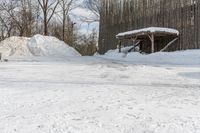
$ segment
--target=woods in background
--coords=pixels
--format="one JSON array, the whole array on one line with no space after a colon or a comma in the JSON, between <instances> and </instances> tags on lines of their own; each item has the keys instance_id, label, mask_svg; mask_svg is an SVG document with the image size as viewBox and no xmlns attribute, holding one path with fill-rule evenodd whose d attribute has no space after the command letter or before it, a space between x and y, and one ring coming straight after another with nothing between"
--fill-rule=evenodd
<instances>
[{"instance_id":1,"label":"woods in background","mask_svg":"<svg viewBox=\"0 0 200 133\"><path fill-rule=\"evenodd\" d=\"M69 38L66 39L65 34L67 31L71 33L72 27L72 23L74 23L70 20L68 12L71 8L72 7L75 0L57 0L53 1L49 0L39 0L35 1L31 0L9 0L0 3L0 10L1 14L0 16L1 40L8 37L13 36L20 36L29 37L35 34L53 35L64 41L69 42L71 42L71 34L67 33L66 34Z\"/></svg>"},{"instance_id":2,"label":"woods in background","mask_svg":"<svg viewBox=\"0 0 200 133\"><path fill-rule=\"evenodd\" d=\"M117 39L114 37L120 32L154 26L157 27L163 27L174 28L180 31L180 36L179 41L176 45L172 45L168 50L169 51L189 49L195 49L200 48L200 0L102 0L101 5L100 19L99 50L101 54L105 53L108 49L115 49L117 46Z\"/></svg>"},{"instance_id":3,"label":"woods in background","mask_svg":"<svg viewBox=\"0 0 200 133\"><path fill-rule=\"evenodd\" d=\"M5 1L1 1L0 4L0 41L11 36L17 36L30 37L36 34L40 34L54 36L74 47L78 45L77 42L84 42L79 40L78 41L79 37L82 41L84 39L82 38L93 39L89 37L93 34L87 36L78 34L78 27L75 22L71 20L69 13L74 9L81 6L77 0L9 0ZM81 45L88 45L92 41L96 47L97 39L97 35L96 38L92 40L89 40Z\"/></svg>"}]
</instances>

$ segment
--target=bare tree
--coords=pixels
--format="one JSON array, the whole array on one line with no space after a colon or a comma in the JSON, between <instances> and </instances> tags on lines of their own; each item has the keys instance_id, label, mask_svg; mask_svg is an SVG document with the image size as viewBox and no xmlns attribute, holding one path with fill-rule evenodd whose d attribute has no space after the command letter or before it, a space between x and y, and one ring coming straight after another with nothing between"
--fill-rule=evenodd
<instances>
[{"instance_id":1,"label":"bare tree","mask_svg":"<svg viewBox=\"0 0 200 133\"><path fill-rule=\"evenodd\" d=\"M90 22L98 22L100 20L100 16L101 4L101 0L84 0L84 7L92 12L93 15L92 15L89 17L82 18L85 20L83 21Z\"/></svg>"},{"instance_id":2,"label":"bare tree","mask_svg":"<svg viewBox=\"0 0 200 133\"><path fill-rule=\"evenodd\" d=\"M94 55L97 51L97 42L98 38L97 35L97 31L94 29L93 29L91 34L87 35L85 34L81 35L83 34L78 35L78 39L76 41L76 47L75 47L76 49L81 55L86 56L86 55L89 56L87 55L91 56Z\"/></svg>"},{"instance_id":3,"label":"bare tree","mask_svg":"<svg viewBox=\"0 0 200 133\"><path fill-rule=\"evenodd\" d=\"M12 27L13 26L9 25L9 21L6 20L0 16L0 31L1 29L0 41L6 38L6 37L10 37L10 34Z\"/></svg>"},{"instance_id":4,"label":"bare tree","mask_svg":"<svg viewBox=\"0 0 200 133\"><path fill-rule=\"evenodd\" d=\"M10 24L12 23L13 24L12 29L15 27L13 26L17 27L21 27L17 24L19 24L17 20L16 19L16 12L15 14L14 10L16 7L15 5L17 4L13 3L13 1L4 1L6 2L2 2L0 6L2 16L1 14L1 21L4 27L4 28L8 29L10 27L11 29L11 25L9 25L10 22ZM11 32L6 33L9 34L8 36L10 36L10 33Z\"/></svg>"},{"instance_id":5,"label":"bare tree","mask_svg":"<svg viewBox=\"0 0 200 133\"><path fill-rule=\"evenodd\" d=\"M68 26L70 25L71 26L73 25L68 23L68 24L66 23L69 22L71 21L67 20L68 18L69 12L73 9L77 7L77 5L75 3L76 0L60 0L60 4L62 11L62 40L65 41L66 31L65 33L66 29L67 24Z\"/></svg>"},{"instance_id":6,"label":"bare tree","mask_svg":"<svg viewBox=\"0 0 200 133\"><path fill-rule=\"evenodd\" d=\"M58 7L60 0L52 0L54 1L48 0L38 0L38 2L42 10L44 19L43 21L44 25L44 35L48 35L48 25L51 19L55 13L57 7Z\"/></svg>"},{"instance_id":7,"label":"bare tree","mask_svg":"<svg viewBox=\"0 0 200 133\"><path fill-rule=\"evenodd\" d=\"M1 7L0 12L2 15L0 15L0 21L1 35L0 40L2 40L6 38L6 37L10 37L11 36L11 32L13 28L14 25L12 21L9 16L7 16L5 11L4 11Z\"/></svg>"},{"instance_id":8,"label":"bare tree","mask_svg":"<svg viewBox=\"0 0 200 133\"><path fill-rule=\"evenodd\" d=\"M32 30L33 30L33 33L31 34L42 34L44 30L42 29L44 29L43 26L43 21L41 20L43 20L41 16L41 9L39 4L36 0L36 3L34 3L34 9L33 7L34 10L32 12L35 17L35 21L34 26Z\"/></svg>"},{"instance_id":9,"label":"bare tree","mask_svg":"<svg viewBox=\"0 0 200 133\"><path fill-rule=\"evenodd\" d=\"M32 32L32 25L34 21L34 19L32 15L32 7L31 0L21 0L15 1L9 0L11 1L6 1L2 3L1 2L0 8L3 15L1 17L1 22L4 23L4 27L7 29L7 33L9 37L10 35L12 30L17 28L18 32L16 30L13 32L19 33L20 36L31 36Z\"/></svg>"},{"instance_id":10,"label":"bare tree","mask_svg":"<svg viewBox=\"0 0 200 133\"><path fill-rule=\"evenodd\" d=\"M34 21L33 10L32 0L20 0L19 2L21 9L19 13L19 14L21 17L22 24L21 24L24 30L24 36L31 36L32 34L32 29Z\"/></svg>"}]
</instances>

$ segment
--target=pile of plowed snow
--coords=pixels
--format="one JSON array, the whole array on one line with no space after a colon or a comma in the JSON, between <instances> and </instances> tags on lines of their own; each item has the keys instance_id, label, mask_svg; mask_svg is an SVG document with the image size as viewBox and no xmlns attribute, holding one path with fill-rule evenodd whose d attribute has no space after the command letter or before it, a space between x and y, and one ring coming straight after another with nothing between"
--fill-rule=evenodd
<instances>
[{"instance_id":1,"label":"pile of plowed snow","mask_svg":"<svg viewBox=\"0 0 200 133\"><path fill-rule=\"evenodd\" d=\"M29 38L21 37L11 37L4 40L5 41L0 42L0 52L2 55L2 57L8 57L12 56L16 57L29 56L33 55L30 52L28 46L27 48L27 44L29 40Z\"/></svg>"},{"instance_id":2,"label":"pile of plowed snow","mask_svg":"<svg viewBox=\"0 0 200 133\"><path fill-rule=\"evenodd\" d=\"M54 37L45 36L39 35L35 35L35 36L31 38L28 42L28 47L31 53L35 56L64 56L79 56L80 54L73 48L67 45L62 41Z\"/></svg>"},{"instance_id":3,"label":"pile of plowed snow","mask_svg":"<svg viewBox=\"0 0 200 133\"><path fill-rule=\"evenodd\" d=\"M80 56L80 54L73 48L69 46L62 41L54 37L38 35L36 35L31 38L21 37L12 37L8 38L1 42L0 43L0 53L2 54L2 58L15 57L29 57L33 56L46 57L57 57L76 56Z\"/></svg>"}]
</instances>

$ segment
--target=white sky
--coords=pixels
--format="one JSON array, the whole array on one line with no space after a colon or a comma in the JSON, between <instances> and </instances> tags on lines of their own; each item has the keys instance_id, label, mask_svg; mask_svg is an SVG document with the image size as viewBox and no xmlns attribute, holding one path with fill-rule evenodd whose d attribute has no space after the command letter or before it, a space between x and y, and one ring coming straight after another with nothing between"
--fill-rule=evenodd
<instances>
[{"instance_id":1,"label":"white sky","mask_svg":"<svg viewBox=\"0 0 200 133\"><path fill-rule=\"evenodd\" d=\"M89 18L94 15L88 10L80 7L78 8L77 8L72 11L70 16L71 16L72 19L76 24L77 22L76 27L77 25L79 29L80 27L80 33L85 34L91 33L92 29L94 29L94 27L97 31L99 29L99 25L98 22L90 23L91 24L81 21L81 18L85 17L87 18Z\"/></svg>"}]
</instances>

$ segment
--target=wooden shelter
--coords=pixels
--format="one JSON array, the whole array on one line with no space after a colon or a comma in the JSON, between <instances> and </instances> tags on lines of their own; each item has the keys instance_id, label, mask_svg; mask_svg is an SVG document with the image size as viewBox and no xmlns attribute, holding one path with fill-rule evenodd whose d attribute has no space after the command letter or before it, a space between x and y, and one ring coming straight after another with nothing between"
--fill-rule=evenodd
<instances>
[{"instance_id":1,"label":"wooden shelter","mask_svg":"<svg viewBox=\"0 0 200 133\"><path fill-rule=\"evenodd\" d=\"M146 28L130 31L117 34L116 37L119 41L119 45L118 43L119 48L119 52L121 52L121 49L122 45L126 46L127 40L132 41L134 47L139 45L142 52L151 53L157 52L159 51L163 51L171 45L176 41L178 40L179 32L179 31L174 29L161 27L150 27Z\"/></svg>"},{"instance_id":2,"label":"wooden shelter","mask_svg":"<svg viewBox=\"0 0 200 133\"><path fill-rule=\"evenodd\" d=\"M109 50L118 48L117 47L118 40L115 35L121 32L125 32L131 30L140 29L148 27L166 27L176 29L179 31L179 39L167 48L165 51L173 51L191 49L200 49L200 0L101 0L100 21L99 34L98 53L103 54ZM174 36L171 37L168 35L160 38L164 38L164 40L159 39L159 37L155 37L155 51L158 51L164 46L156 44L166 44L167 41L173 40ZM142 49L148 52L152 48L148 45L141 45ZM145 40L143 43L151 43L148 36Z\"/></svg>"}]
</instances>

